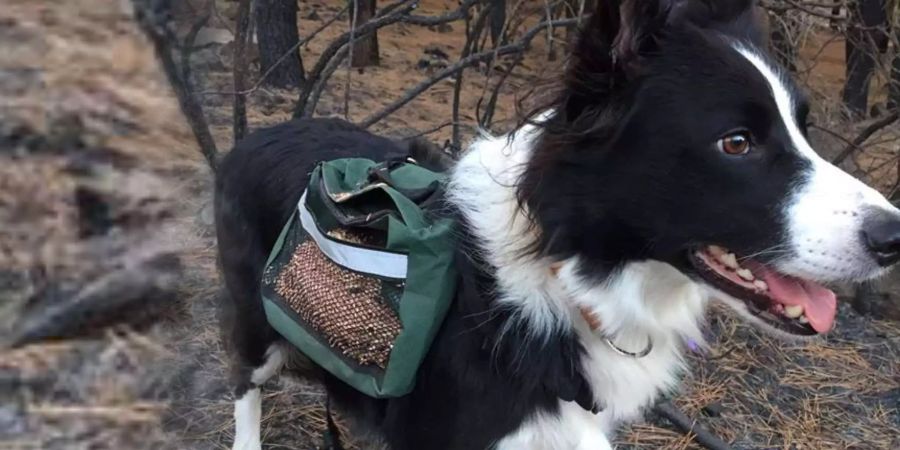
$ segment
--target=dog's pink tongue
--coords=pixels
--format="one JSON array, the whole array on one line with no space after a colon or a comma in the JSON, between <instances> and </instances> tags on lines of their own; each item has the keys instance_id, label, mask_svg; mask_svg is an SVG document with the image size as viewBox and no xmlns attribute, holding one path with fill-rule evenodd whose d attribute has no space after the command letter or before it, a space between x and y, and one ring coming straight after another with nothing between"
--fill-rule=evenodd
<instances>
[{"instance_id":1,"label":"dog's pink tongue","mask_svg":"<svg viewBox=\"0 0 900 450\"><path fill-rule=\"evenodd\" d=\"M753 268L754 274L763 279L768 285L770 296L775 300L784 305L801 305L810 324L819 334L829 331L832 327L835 319L837 302L834 292L814 282L783 275L760 265Z\"/></svg>"}]
</instances>

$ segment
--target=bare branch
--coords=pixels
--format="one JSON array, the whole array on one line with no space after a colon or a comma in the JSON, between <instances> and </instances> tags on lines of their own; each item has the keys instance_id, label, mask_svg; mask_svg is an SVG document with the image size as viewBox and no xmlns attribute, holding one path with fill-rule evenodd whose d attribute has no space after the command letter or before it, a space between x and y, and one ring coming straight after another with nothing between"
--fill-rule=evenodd
<instances>
[{"instance_id":1,"label":"bare branch","mask_svg":"<svg viewBox=\"0 0 900 450\"><path fill-rule=\"evenodd\" d=\"M654 412L668 420L684 433L691 435L696 442L711 450L732 450L731 446L720 438L710 432L704 427L686 415L670 402L660 402L654 408Z\"/></svg>"},{"instance_id":2,"label":"bare branch","mask_svg":"<svg viewBox=\"0 0 900 450\"><path fill-rule=\"evenodd\" d=\"M211 17L211 13L207 13L194 23L187 34L182 45L181 66L182 64L182 77L187 83L191 83L190 76L190 58L193 52L195 42L200 30L207 24ZM211 5L215 1L210 1Z\"/></svg>"},{"instance_id":3,"label":"bare branch","mask_svg":"<svg viewBox=\"0 0 900 450\"><path fill-rule=\"evenodd\" d=\"M143 33L149 38L159 59L165 74L176 95L181 111L186 117L200 149L212 170L216 170L218 158L218 153L215 142L210 132L202 107L194 95L190 80L189 67L184 67L180 71L174 59L172 46L174 34L168 27L169 19L166 15L169 11L157 11L154 6L143 0L133 0L134 14L138 24Z\"/></svg>"},{"instance_id":4,"label":"bare branch","mask_svg":"<svg viewBox=\"0 0 900 450\"><path fill-rule=\"evenodd\" d=\"M328 81L336 70L337 70L342 62L348 55L352 44L348 43L339 49L329 64L322 73L318 81L312 91L307 107L308 113L306 116L311 117L313 116L321 95L327 85Z\"/></svg>"},{"instance_id":5,"label":"bare branch","mask_svg":"<svg viewBox=\"0 0 900 450\"><path fill-rule=\"evenodd\" d=\"M416 8L417 4L416 0L405 0L386 7L378 16L355 30L355 38L359 39L384 27L399 22L423 26L431 26L455 21L461 19L466 11L481 0L465 0L455 11L433 17L410 15L409 13ZM318 81L327 67L331 64L332 59L336 58L339 50L350 41L350 33L346 32L337 38L325 49L314 67L309 73L307 86L301 93L294 111L294 117L310 116L312 112L308 102L314 90L314 85L318 85ZM391 11L386 14L384 10Z\"/></svg>"},{"instance_id":6,"label":"bare branch","mask_svg":"<svg viewBox=\"0 0 900 450\"><path fill-rule=\"evenodd\" d=\"M485 111L483 115L478 114L484 98L483 95L476 106L476 118L478 118L479 126L488 130L493 122L493 118L500 90L509 76L513 73L514 69L525 59L520 55L513 62L504 72L503 74L492 90L491 94L485 107Z\"/></svg>"},{"instance_id":7,"label":"bare branch","mask_svg":"<svg viewBox=\"0 0 900 450\"><path fill-rule=\"evenodd\" d=\"M346 32L331 42L321 55L307 77L307 85L301 92L294 110L294 117L303 117L311 114L307 104L315 86L319 85L320 78L340 49L350 41L350 33ZM363 36L380 28L400 21L404 15L413 10L417 4L415 0L402 0L399 5L391 7L391 13L377 17L355 30L354 36Z\"/></svg>"},{"instance_id":8,"label":"bare branch","mask_svg":"<svg viewBox=\"0 0 900 450\"><path fill-rule=\"evenodd\" d=\"M539 32L547 27L547 23L541 23L526 32L519 40L513 43L499 47L494 50L477 53L460 60L453 65L438 72L428 79L423 81L409 91L403 96L376 113L368 117L359 124L366 129L399 109L420 94L435 84L444 79L451 76L468 67L482 62L489 61L501 56L524 52L532 40ZM574 26L577 22L577 17L552 21L551 25L557 27Z\"/></svg>"},{"instance_id":9,"label":"bare branch","mask_svg":"<svg viewBox=\"0 0 900 450\"><path fill-rule=\"evenodd\" d=\"M339 19L350 7L346 6L335 14L336 15L326 21L306 37L298 41L291 49L286 52L268 69L260 77L252 87L239 93L245 95L250 94L260 89L261 86L276 68L301 47L307 44L329 26ZM236 95L236 91L203 91L198 95Z\"/></svg>"},{"instance_id":10,"label":"bare branch","mask_svg":"<svg viewBox=\"0 0 900 450\"><path fill-rule=\"evenodd\" d=\"M897 121L900 116L900 112L895 111L874 122L865 128L846 146L844 150L833 159L832 163L836 165L841 163L856 150L861 148L861 145L873 135L882 129Z\"/></svg>"},{"instance_id":11,"label":"bare branch","mask_svg":"<svg viewBox=\"0 0 900 450\"><path fill-rule=\"evenodd\" d=\"M233 100L233 126L234 142L236 143L245 136L247 129L246 104L245 94L241 93L245 90L244 84L247 74L247 48L250 42L249 30L250 24L250 0L241 0L238 6L236 29L234 44L234 69L233 78L235 94Z\"/></svg>"},{"instance_id":12,"label":"bare branch","mask_svg":"<svg viewBox=\"0 0 900 450\"><path fill-rule=\"evenodd\" d=\"M351 26L348 45L349 49L349 58L350 64L347 65L347 69L344 96L344 118L349 120L349 103L350 87L353 65L353 53L356 42L355 41L355 36L357 25L357 20L359 13L359 0L349 0L348 4L352 5Z\"/></svg>"},{"instance_id":13,"label":"bare branch","mask_svg":"<svg viewBox=\"0 0 900 450\"><path fill-rule=\"evenodd\" d=\"M481 10L473 25L469 28L469 22L468 15L466 15L466 25L467 36L461 56L461 60L467 57L473 52L473 47L484 30L488 19L492 15L491 10L497 6L493 3L488 3ZM463 81L464 70L461 70L456 77L453 94L452 109L452 117L451 121L453 125L451 136L451 146L453 152L458 152L461 147L461 142L459 126L459 110L461 93Z\"/></svg>"}]
</instances>

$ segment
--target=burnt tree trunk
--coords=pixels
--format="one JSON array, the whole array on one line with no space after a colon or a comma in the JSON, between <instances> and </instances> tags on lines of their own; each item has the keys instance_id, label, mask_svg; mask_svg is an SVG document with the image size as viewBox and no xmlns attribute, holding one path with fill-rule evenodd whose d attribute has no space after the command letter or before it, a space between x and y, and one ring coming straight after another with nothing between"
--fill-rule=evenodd
<instances>
[{"instance_id":1,"label":"burnt tree trunk","mask_svg":"<svg viewBox=\"0 0 900 450\"><path fill-rule=\"evenodd\" d=\"M293 48L299 41L298 23L297 19L298 5L296 0L256 0L254 8L261 74L266 74L271 68L271 73L263 80L263 85L274 87L302 87L305 79L302 61L298 49Z\"/></svg>"},{"instance_id":2,"label":"burnt tree trunk","mask_svg":"<svg viewBox=\"0 0 900 450\"><path fill-rule=\"evenodd\" d=\"M884 30L887 21L884 0L856 0L849 5L848 9L849 21L845 46L846 68L846 79L842 94L842 100L851 118L857 119L865 117L868 106L868 95L871 78L874 72L877 55L886 42Z\"/></svg>"},{"instance_id":3,"label":"burnt tree trunk","mask_svg":"<svg viewBox=\"0 0 900 450\"><path fill-rule=\"evenodd\" d=\"M373 66L379 64L379 50L377 36L377 32L373 32L364 37L354 38L354 44L352 50L352 54L351 67L359 67ZM360 27L374 17L376 13L376 0L350 0L351 4L350 13L351 27L355 18L356 29ZM355 10L358 5L358 11Z\"/></svg>"},{"instance_id":4,"label":"burnt tree trunk","mask_svg":"<svg viewBox=\"0 0 900 450\"><path fill-rule=\"evenodd\" d=\"M492 45L496 47L506 44L503 34L504 28L507 19L506 0L491 0L490 23L490 33Z\"/></svg>"},{"instance_id":5,"label":"burnt tree trunk","mask_svg":"<svg viewBox=\"0 0 900 450\"><path fill-rule=\"evenodd\" d=\"M249 64L247 56L247 50L251 40L249 31L251 19L251 0L239 0L235 29L233 83L234 87L233 104L233 142L239 142L245 135L247 130L246 95L247 68Z\"/></svg>"}]
</instances>

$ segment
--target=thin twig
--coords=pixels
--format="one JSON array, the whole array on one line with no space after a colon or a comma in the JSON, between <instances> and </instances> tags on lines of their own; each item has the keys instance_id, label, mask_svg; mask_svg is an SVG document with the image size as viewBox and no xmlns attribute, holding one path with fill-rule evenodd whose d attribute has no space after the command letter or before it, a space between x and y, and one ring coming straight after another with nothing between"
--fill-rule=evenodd
<instances>
[{"instance_id":1,"label":"thin twig","mask_svg":"<svg viewBox=\"0 0 900 450\"><path fill-rule=\"evenodd\" d=\"M459 125L462 126L467 126L464 124L457 124L452 121L448 121L427 130L403 137L402 140L411 139L423 136L434 133L443 129L449 126Z\"/></svg>"},{"instance_id":2,"label":"thin twig","mask_svg":"<svg viewBox=\"0 0 900 450\"><path fill-rule=\"evenodd\" d=\"M308 102L315 89L319 85L320 77L345 44L350 40L349 31L334 39L322 53L314 66L308 74L306 86L302 89L294 109L294 117L302 117L311 115L310 109ZM355 30L355 36L361 37L380 28L401 21L404 15L416 8L416 0L401 0L398 5L392 5L391 13L374 18Z\"/></svg>"},{"instance_id":3,"label":"thin twig","mask_svg":"<svg viewBox=\"0 0 900 450\"><path fill-rule=\"evenodd\" d=\"M353 65L353 55L355 44L355 34L357 26L357 21L359 10L359 4L358 0L349 0L352 5L351 27L350 29L348 61L346 80L344 94L344 118L349 121L349 105L350 87Z\"/></svg>"},{"instance_id":4,"label":"thin twig","mask_svg":"<svg viewBox=\"0 0 900 450\"><path fill-rule=\"evenodd\" d=\"M832 163L836 165L841 163L856 150L860 148L863 143L870 137L882 129L896 121L900 118L900 112L895 111L874 122L865 128L849 143L845 149L832 160Z\"/></svg>"},{"instance_id":5,"label":"thin twig","mask_svg":"<svg viewBox=\"0 0 900 450\"><path fill-rule=\"evenodd\" d=\"M358 28L355 33L356 39L362 38L386 26L399 22L422 26L432 26L455 21L463 18L465 12L480 0L464 0L458 8L454 11L436 16L420 16L408 14L417 7L417 0L404 0L391 5L385 8L391 13L381 13ZM331 43L322 53L315 66L310 72L307 82L307 87L301 93L294 110L294 117L311 116L311 108L308 104L310 97L314 91L314 87L326 68L330 66L332 59L337 58L337 53L349 40L349 31L335 39Z\"/></svg>"},{"instance_id":6,"label":"thin twig","mask_svg":"<svg viewBox=\"0 0 900 450\"><path fill-rule=\"evenodd\" d=\"M74 417L96 419L102 419L121 424L134 423L156 422L161 420L161 415L165 410L167 405L161 403L143 402L137 402L132 404L118 405L69 405L37 404L28 406L28 412L35 415L50 418L63 418Z\"/></svg>"},{"instance_id":7,"label":"thin twig","mask_svg":"<svg viewBox=\"0 0 900 450\"><path fill-rule=\"evenodd\" d=\"M547 30L547 60L551 61L555 59L555 54L553 46L554 41L553 34L553 26L548 25ZM550 21L554 19L551 8L549 0L544 0L546 20L548 24L550 23Z\"/></svg>"},{"instance_id":8,"label":"thin twig","mask_svg":"<svg viewBox=\"0 0 900 450\"><path fill-rule=\"evenodd\" d=\"M491 60L505 55L523 52L538 33L548 25L541 23L527 31L517 42L499 47L493 50L477 53L460 60L453 65L438 72L428 79L421 82L413 88L407 91L405 95L391 103L380 111L373 114L360 123L362 127L367 128L375 124L402 107L414 98L435 84L444 79L455 74L464 69L478 63ZM574 18L552 21L555 27L572 26L578 21Z\"/></svg>"}]
</instances>

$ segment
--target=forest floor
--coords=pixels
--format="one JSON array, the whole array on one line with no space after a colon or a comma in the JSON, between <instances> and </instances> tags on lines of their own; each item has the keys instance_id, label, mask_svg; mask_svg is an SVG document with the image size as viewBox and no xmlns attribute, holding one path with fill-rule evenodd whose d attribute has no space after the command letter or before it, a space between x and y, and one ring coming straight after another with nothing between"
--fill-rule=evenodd
<instances>
[{"instance_id":1,"label":"forest floor","mask_svg":"<svg viewBox=\"0 0 900 450\"><path fill-rule=\"evenodd\" d=\"M220 289L211 221L211 177L148 45L119 0L6 0L0 14L0 182L0 449L72 449L229 448L234 428L226 356L217 326L216 301ZM900 322L862 316L842 300L837 326L830 335L805 344L786 344L761 335L718 308L710 312L710 354L690 354L690 370L672 401L737 448L796 449L900 449ZM360 120L400 96L405 89L452 61L462 51L462 22L436 29L397 25L380 31L381 66L352 72L346 97L346 71L339 71L320 102L317 114L344 116L347 98L350 120ZM324 427L321 389L316 386L282 377L265 385L262 439L267 448L315 448ZM225 30L233 27L234 2L218 0L220 15L209 25L207 45L192 56L194 73L220 152L231 147L231 96L213 94L231 90L231 64ZM114 301L126 302L126 316L93 323L87 330L71 324L58 339L41 339L42 325L73 322L59 306L116 286L118 277L142 280L140 296L121 291ZM443 81L372 129L397 137L428 131L449 120L453 81ZM494 128L501 131L514 123L517 98L561 67L561 61L547 62L546 41L539 39L502 90ZM651 413L644 422L625 427L617 437L619 448L698 449L691 440ZM252 129L288 120L297 91L258 89L248 97L248 118ZM301 36L341 11L340 0L313 0L301 3ZM461 98L461 119L470 124L488 78L481 70L466 71ZM341 19L301 50L308 70L329 41L348 27ZM840 83L840 71L832 66L816 69L812 86L826 93ZM423 0L417 14L434 14L457 6L451 0ZM897 305L899 277L884 281L881 305ZM818 135L821 148L830 155L843 144ZM847 168L856 169L883 154L873 151ZM439 144L450 138L449 127L428 135ZM825 63L840 66L842 50L834 48ZM13 341L28 345L7 349Z\"/></svg>"}]
</instances>

